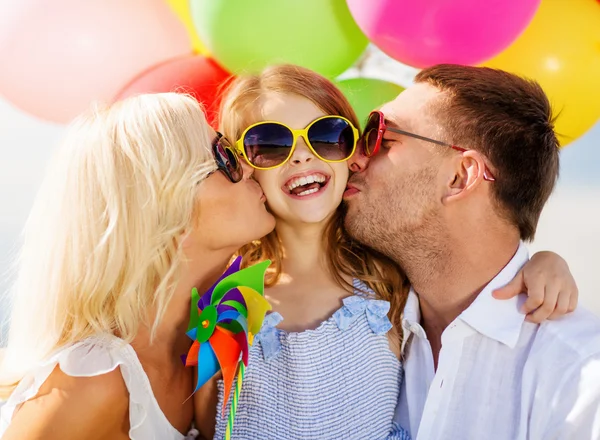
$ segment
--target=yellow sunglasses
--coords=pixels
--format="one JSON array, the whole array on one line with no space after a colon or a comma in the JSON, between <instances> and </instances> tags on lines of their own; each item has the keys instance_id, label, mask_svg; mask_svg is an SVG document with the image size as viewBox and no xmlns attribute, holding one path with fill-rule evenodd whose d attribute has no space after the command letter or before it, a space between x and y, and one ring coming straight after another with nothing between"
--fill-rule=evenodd
<instances>
[{"instance_id":1,"label":"yellow sunglasses","mask_svg":"<svg viewBox=\"0 0 600 440\"><path fill-rule=\"evenodd\" d=\"M295 149L299 137L303 137L307 145L314 155L326 162L342 162L347 160L354 154L359 136L358 129L346 118L339 116L327 115L313 121L304 129L295 130L280 122L272 121L262 121L248 127L236 143L236 147L250 165L256 169L265 170L276 168L286 163L291 157Z\"/></svg>"}]
</instances>

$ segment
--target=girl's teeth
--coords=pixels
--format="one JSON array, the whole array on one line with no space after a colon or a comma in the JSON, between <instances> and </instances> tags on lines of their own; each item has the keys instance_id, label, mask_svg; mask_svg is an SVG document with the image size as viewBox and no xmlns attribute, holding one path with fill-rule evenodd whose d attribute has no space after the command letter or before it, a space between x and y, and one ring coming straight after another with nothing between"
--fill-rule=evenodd
<instances>
[{"instance_id":1,"label":"girl's teeth","mask_svg":"<svg viewBox=\"0 0 600 440\"><path fill-rule=\"evenodd\" d=\"M320 189L318 188L312 188L314 189L307 190L302 192L297 195L299 196L305 196L316 192Z\"/></svg>"},{"instance_id":2,"label":"girl's teeth","mask_svg":"<svg viewBox=\"0 0 600 440\"><path fill-rule=\"evenodd\" d=\"M321 183L325 182L326 178L320 175L310 175L312 176L300 177L299 178L292 180L294 181L287 186L290 191L299 186L301 186L316 182Z\"/></svg>"}]
</instances>

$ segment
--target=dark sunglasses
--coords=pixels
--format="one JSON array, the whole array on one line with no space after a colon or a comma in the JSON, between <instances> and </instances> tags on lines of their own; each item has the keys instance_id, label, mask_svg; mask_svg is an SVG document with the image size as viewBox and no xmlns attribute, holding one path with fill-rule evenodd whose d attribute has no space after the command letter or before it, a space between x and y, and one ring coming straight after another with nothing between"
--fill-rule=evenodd
<instances>
[{"instance_id":1,"label":"dark sunglasses","mask_svg":"<svg viewBox=\"0 0 600 440\"><path fill-rule=\"evenodd\" d=\"M379 152L383 138L384 133L387 131L411 137L438 145L451 148L460 152L465 152L469 150L467 149L443 142L412 133L402 130L387 126L385 122L384 114L380 111L373 111L369 117L362 136L362 146L363 154L368 157L372 157ZM488 181L495 181L494 176L486 165L484 172L484 179Z\"/></svg>"},{"instance_id":2,"label":"dark sunglasses","mask_svg":"<svg viewBox=\"0 0 600 440\"><path fill-rule=\"evenodd\" d=\"M214 158L217 165L217 170L222 172L232 183L236 183L242 180L243 174L243 170L237 155L234 150L231 144L221 133L217 132L215 138L212 143L212 149Z\"/></svg>"},{"instance_id":3,"label":"dark sunglasses","mask_svg":"<svg viewBox=\"0 0 600 440\"><path fill-rule=\"evenodd\" d=\"M238 150L252 167L263 170L275 168L282 165L288 161L292 155L299 137L303 137L307 145L315 156L326 162L341 162L349 159L355 151L358 139L358 131L349 120L343 117L329 115L317 119L310 123L305 129L295 130L280 122L266 121L256 123L246 129L236 144Z\"/></svg>"}]
</instances>

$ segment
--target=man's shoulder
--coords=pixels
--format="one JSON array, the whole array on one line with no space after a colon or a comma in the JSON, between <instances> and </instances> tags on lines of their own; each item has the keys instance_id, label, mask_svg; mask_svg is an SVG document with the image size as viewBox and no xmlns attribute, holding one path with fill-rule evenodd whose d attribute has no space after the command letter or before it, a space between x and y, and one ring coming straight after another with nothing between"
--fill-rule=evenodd
<instances>
[{"instance_id":1,"label":"man's shoulder","mask_svg":"<svg viewBox=\"0 0 600 440\"><path fill-rule=\"evenodd\" d=\"M579 360L584 361L595 355L600 355L600 317L585 308L580 306L572 313L564 316L559 319L546 321L539 325L535 331L530 353L531 357L538 359L547 365L549 359L560 359L564 362L575 363Z\"/></svg>"},{"instance_id":2,"label":"man's shoulder","mask_svg":"<svg viewBox=\"0 0 600 440\"><path fill-rule=\"evenodd\" d=\"M526 400L528 427L533 438L599 439L600 402L600 318L581 306L575 311L557 320L548 321L537 325L527 323L523 329L522 349L527 353L522 371L519 375L522 386L521 398Z\"/></svg>"}]
</instances>

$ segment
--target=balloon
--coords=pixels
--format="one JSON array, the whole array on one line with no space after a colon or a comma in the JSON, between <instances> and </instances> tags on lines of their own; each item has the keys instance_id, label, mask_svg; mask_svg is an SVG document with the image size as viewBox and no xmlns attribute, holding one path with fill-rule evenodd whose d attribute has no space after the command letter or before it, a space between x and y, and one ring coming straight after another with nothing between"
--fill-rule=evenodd
<instances>
[{"instance_id":1,"label":"balloon","mask_svg":"<svg viewBox=\"0 0 600 440\"><path fill-rule=\"evenodd\" d=\"M0 14L6 17L0 27L0 94L19 108L47 120L64 123L88 107L92 100L109 101L124 84L141 71L161 61L190 52L189 41L184 28L163 0L17 0L3 4Z\"/></svg>"},{"instance_id":2,"label":"balloon","mask_svg":"<svg viewBox=\"0 0 600 440\"><path fill-rule=\"evenodd\" d=\"M353 78L339 81L336 84L350 102L357 115L360 122L365 123L370 112L378 108L382 105L395 99L404 89L400 86L393 83L377 79L363 78Z\"/></svg>"},{"instance_id":3,"label":"balloon","mask_svg":"<svg viewBox=\"0 0 600 440\"><path fill-rule=\"evenodd\" d=\"M391 57L405 64L421 68L440 63L473 64L479 63L494 56L510 45L524 30L533 17L541 0L368 0L347 0L351 12L357 23L370 40L374 44Z\"/></svg>"},{"instance_id":4,"label":"balloon","mask_svg":"<svg viewBox=\"0 0 600 440\"><path fill-rule=\"evenodd\" d=\"M220 89L233 77L212 60L201 55L189 55L169 60L152 67L136 77L119 92L116 99L122 99L129 96L144 93L155 93L175 91L189 93L203 104L210 125L216 126L220 97Z\"/></svg>"},{"instance_id":5,"label":"balloon","mask_svg":"<svg viewBox=\"0 0 600 440\"><path fill-rule=\"evenodd\" d=\"M188 0L167 0L168 3L183 23L190 37L193 50L196 53L204 55L208 55L209 53L198 37L195 30L192 18L191 18Z\"/></svg>"},{"instance_id":6,"label":"balloon","mask_svg":"<svg viewBox=\"0 0 600 440\"><path fill-rule=\"evenodd\" d=\"M567 4L559 0L543 0L539 10L529 27L515 43L500 55L485 63L486 66L498 68L534 79L539 82L549 97L557 117L555 127L563 147L587 131L600 117L600 3L593 0L570 0Z\"/></svg>"},{"instance_id":7,"label":"balloon","mask_svg":"<svg viewBox=\"0 0 600 440\"><path fill-rule=\"evenodd\" d=\"M257 72L269 65L283 63L296 64L311 69L331 78L335 77L352 65L364 51L369 42L354 22L344 0L263 0L259 1L239 0L191 0L191 10L197 33L215 59L232 73Z\"/></svg>"}]
</instances>

